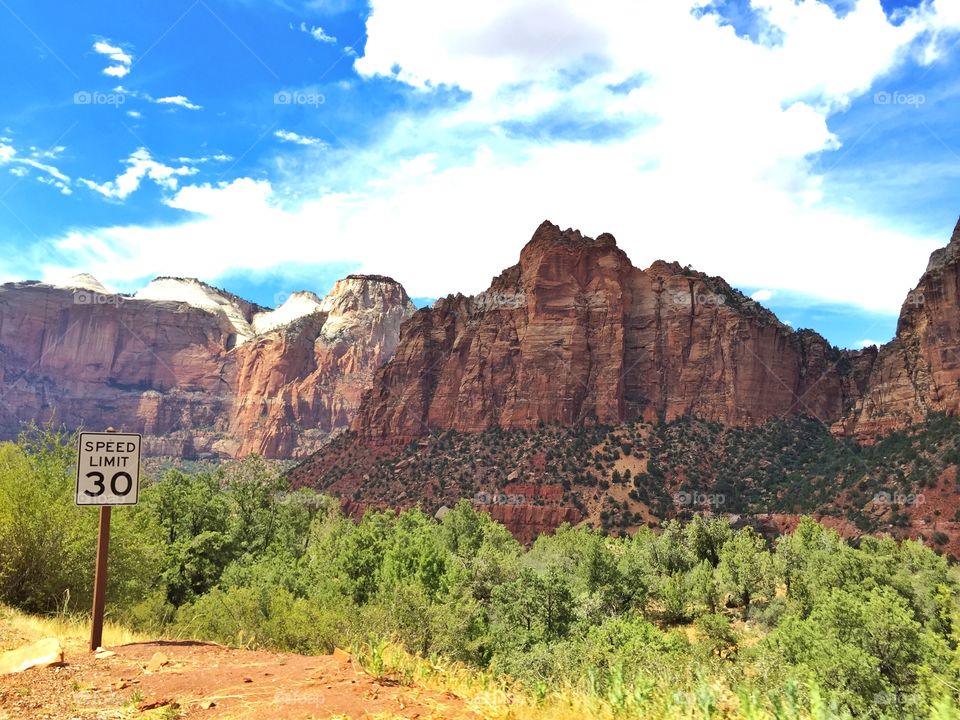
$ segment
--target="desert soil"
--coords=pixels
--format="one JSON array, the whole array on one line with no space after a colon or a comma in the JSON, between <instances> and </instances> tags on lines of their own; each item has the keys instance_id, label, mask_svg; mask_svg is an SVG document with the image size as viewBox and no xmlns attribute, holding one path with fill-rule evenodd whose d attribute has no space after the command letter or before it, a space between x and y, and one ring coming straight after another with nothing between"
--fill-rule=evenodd
<instances>
[{"instance_id":1,"label":"desert soil","mask_svg":"<svg viewBox=\"0 0 960 720\"><path fill-rule=\"evenodd\" d=\"M63 667L29 669L17 674L0 676L0 720L171 719L175 718L285 720L316 718L455 718L477 718L456 695L375 679L363 672L354 659L342 652L329 656L310 657L280 653L233 649L214 644L188 641L159 641L130 644L108 648L117 654L99 660L82 647L67 645ZM147 667L159 652L170 661L162 667Z\"/></svg>"}]
</instances>

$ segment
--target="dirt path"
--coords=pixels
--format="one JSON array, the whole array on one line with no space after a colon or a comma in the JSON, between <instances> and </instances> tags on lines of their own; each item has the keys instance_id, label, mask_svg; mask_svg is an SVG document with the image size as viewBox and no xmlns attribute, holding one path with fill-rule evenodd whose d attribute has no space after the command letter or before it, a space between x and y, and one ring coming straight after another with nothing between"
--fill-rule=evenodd
<instances>
[{"instance_id":1,"label":"dirt path","mask_svg":"<svg viewBox=\"0 0 960 720\"><path fill-rule=\"evenodd\" d=\"M170 641L156 641L109 648L117 654L100 660L80 647L67 647L64 667L28 670L14 675L0 676L0 720L72 720L136 718L157 718L286 720L316 718L446 718L457 719L478 718L456 696L375 679L364 673L348 655L309 657L288 654L238 650L207 643ZM150 661L160 652L169 660L160 668Z\"/></svg>"}]
</instances>

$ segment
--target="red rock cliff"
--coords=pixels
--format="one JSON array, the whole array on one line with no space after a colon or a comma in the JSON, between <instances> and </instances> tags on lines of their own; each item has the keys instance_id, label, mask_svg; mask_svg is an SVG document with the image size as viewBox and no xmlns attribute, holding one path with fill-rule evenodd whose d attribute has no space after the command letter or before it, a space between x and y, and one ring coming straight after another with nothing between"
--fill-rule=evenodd
<instances>
[{"instance_id":1,"label":"red rock cliff","mask_svg":"<svg viewBox=\"0 0 960 720\"><path fill-rule=\"evenodd\" d=\"M398 342L401 324L415 309L401 285L388 278L372 276L351 276L338 282L322 304L320 311L281 331L271 333L237 348L238 376L235 402L231 423L240 442L237 454L256 452L273 457L289 457L303 454L317 445L331 430L348 426L356 411L363 391L370 385L374 371L392 357Z\"/></svg>"},{"instance_id":2,"label":"red rock cliff","mask_svg":"<svg viewBox=\"0 0 960 720\"><path fill-rule=\"evenodd\" d=\"M290 457L310 450L328 431L346 426L375 368L388 360L395 348L401 322L415 310L402 287L386 277L352 276L339 282L323 301L309 293L297 294L272 313L196 281L162 277L133 297L107 294L92 278L81 279L79 287L56 287L33 282L0 286L0 434L15 438L24 421L53 419L70 427L97 429L109 426L145 434L145 450L151 454L232 456L256 451L270 457Z\"/></svg>"},{"instance_id":3,"label":"red rock cliff","mask_svg":"<svg viewBox=\"0 0 960 720\"><path fill-rule=\"evenodd\" d=\"M506 428L529 428L541 422L569 424L592 420L611 423L639 418L668 420L688 414L725 423L751 424L775 415L798 413L835 421L859 393L865 371L812 331L797 333L721 280L661 261L644 270L634 267L609 233L592 239L544 222L521 252L520 262L494 279L489 290L475 297L450 296L417 313L404 327L394 360L379 370L352 426L360 435L379 442L401 442L439 428L474 431L496 425Z\"/></svg>"},{"instance_id":4,"label":"red rock cliff","mask_svg":"<svg viewBox=\"0 0 960 720\"><path fill-rule=\"evenodd\" d=\"M933 252L925 272L916 287L908 293L901 310L895 339L878 350L862 396L835 428L838 432L851 433L864 437L885 433L923 419L930 410L955 415L960 407L960 223L958 223L949 244Z\"/></svg>"}]
</instances>

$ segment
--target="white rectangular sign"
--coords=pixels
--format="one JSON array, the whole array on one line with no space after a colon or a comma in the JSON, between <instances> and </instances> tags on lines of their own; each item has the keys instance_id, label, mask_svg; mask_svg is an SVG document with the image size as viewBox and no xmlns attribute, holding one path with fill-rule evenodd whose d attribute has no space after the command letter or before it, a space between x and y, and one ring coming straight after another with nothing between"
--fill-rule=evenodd
<instances>
[{"instance_id":1,"label":"white rectangular sign","mask_svg":"<svg viewBox=\"0 0 960 720\"><path fill-rule=\"evenodd\" d=\"M141 435L132 433L104 433L82 432L79 438L76 495L76 504L97 506L110 505L134 505L138 502Z\"/></svg>"}]
</instances>

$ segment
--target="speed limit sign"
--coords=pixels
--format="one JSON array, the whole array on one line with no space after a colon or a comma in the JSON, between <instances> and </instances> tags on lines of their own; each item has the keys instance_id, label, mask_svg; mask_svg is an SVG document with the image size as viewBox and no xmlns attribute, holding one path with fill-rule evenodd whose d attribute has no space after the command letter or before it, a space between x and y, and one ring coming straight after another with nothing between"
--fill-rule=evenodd
<instances>
[{"instance_id":1,"label":"speed limit sign","mask_svg":"<svg viewBox=\"0 0 960 720\"><path fill-rule=\"evenodd\" d=\"M79 439L79 452L77 468L76 504L98 506L133 505L138 502L141 435L130 433L104 433L82 432Z\"/></svg>"}]
</instances>

